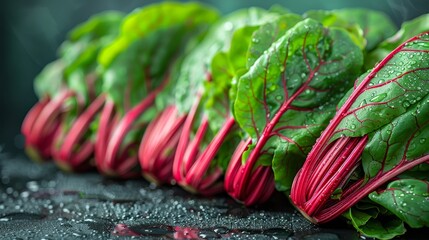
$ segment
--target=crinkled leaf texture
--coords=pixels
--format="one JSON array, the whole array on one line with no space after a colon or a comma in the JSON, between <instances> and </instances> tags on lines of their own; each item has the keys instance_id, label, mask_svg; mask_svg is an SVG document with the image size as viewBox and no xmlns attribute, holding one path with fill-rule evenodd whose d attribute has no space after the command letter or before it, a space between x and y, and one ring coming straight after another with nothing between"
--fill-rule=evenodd
<instances>
[{"instance_id":1,"label":"crinkled leaf texture","mask_svg":"<svg viewBox=\"0 0 429 240\"><path fill-rule=\"evenodd\" d=\"M307 19L298 23L268 49L255 63L246 74L240 78L234 108L236 119L240 125L253 139L253 143L243 157L244 161L253 153L258 155L260 165L270 165L273 160L273 167L278 188L282 190L289 189L295 173L318 136L334 113L336 104L342 96L345 89L352 84L351 80L359 73L363 59L361 50L350 38L346 31L336 28L325 28L319 23L311 19Z\"/></svg>"},{"instance_id":2,"label":"crinkled leaf texture","mask_svg":"<svg viewBox=\"0 0 429 240\"><path fill-rule=\"evenodd\" d=\"M233 34L236 30L246 26L256 26L268 21L269 21L278 16L278 14L272 13L262 9L256 8L249 8L236 11L222 18L212 26L202 42L188 55L187 55L182 64L182 68L178 77L177 84L181 87L178 88L176 93L177 105L180 112L189 112L195 100L195 96L202 94L204 91L204 83L211 78L212 71L211 64L216 54L220 51L225 51L230 48L230 44Z\"/></svg>"},{"instance_id":3,"label":"crinkled leaf texture","mask_svg":"<svg viewBox=\"0 0 429 240\"><path fill-rule=\"evenodd\" d=\"M367 197L389 210L390 218L403 221L414 227L427 226L427 217L416 216L417 212L426 212L429 205L427 182L429 152L427 141L429 134L429 33L424 33L410 39L399 46L371 70L357 79L355 85L341 101L336 115L324 131L310 153L303 167L295 180L291 196L293 202L305 213L319 222L326 222L346 211L359 201ZM332 191L337 187L342 191L337 201L331 198ZM393 237L384 231L384 227L373 231L387 238ZM357 143L352 148L340 145L345 141ZM363 223L355 225L360 229L372 227ZM324 166L329 166L338 170L332 173ZM320 180L324 182L321 186L316 185ZM416 200L411 204L411 198ZM405 179L397 181L399 177Z\"/></svg>"},{"instance_id":4,"label":"crinkled leaf texture","mask_svg":"<svg viewBox=\"0 0 429 240\"><path fill-rule=\"evenodd\" d=\"M414 228L429 227L429 182L417 179L400 179L389 183L386 188L386 189L380 192L374 192L369 195L370 199L384 207L394 214L400 219L405 222L410 226Z\"/></svg>"}]
</instances>

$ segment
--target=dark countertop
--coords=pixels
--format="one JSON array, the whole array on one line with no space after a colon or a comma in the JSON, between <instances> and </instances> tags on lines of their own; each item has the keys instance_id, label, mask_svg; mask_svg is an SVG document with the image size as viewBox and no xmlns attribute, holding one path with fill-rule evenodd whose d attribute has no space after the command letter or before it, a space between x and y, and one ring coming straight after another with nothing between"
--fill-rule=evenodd
<instances>
[{"instance_id":1,"label":"dark countertop","mask_svg":"<svg viewBox=\"0 0 429 240\"><path fill-rule=\"evenodd\" d=\"M206 238L257 239L360 239L356 231L342 221L335 222L321 228L310 223L291 207L286 197L278 193L266 204L251 208L245 208L225 195L221 195L213 198L203 198L190 194L175 186L156 187L141 179L124 181L105 178L95 172L79 174L62 173L51 163L36 164L24 157L11 157L4 154L0 156L0 235L6 239L79 239L83 238L98 239L124 238L183 239L187 238L198 239Z\"/></svg>"}]
</instances>

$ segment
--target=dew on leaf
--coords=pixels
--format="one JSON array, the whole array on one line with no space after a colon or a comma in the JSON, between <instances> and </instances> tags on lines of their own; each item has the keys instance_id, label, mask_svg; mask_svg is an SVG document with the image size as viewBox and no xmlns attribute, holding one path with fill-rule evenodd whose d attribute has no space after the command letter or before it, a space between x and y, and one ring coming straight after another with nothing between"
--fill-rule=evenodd
<instances>
[{"instance_id":1,"label":"dew on leaf","mask_svg":"<svg viewBox=\"0 0 429 240\"><path fill-rule=\"evenodd\" d=\"M403 101L402 104L402 105L404 108L408 108L410 105L411 104L407 101Z\"/></svg>"},{"instance_id":2,"label":"dew on leaf","mask_svg":"<svg viewBox=\"0 0 429 240\"><path fill-rule=\"evenodd\" d=\"M387 93L383 93L375 96L371 99L369 100L372 102L379 102L386 98L387 97Z\"/></svg>"}]
</instances>

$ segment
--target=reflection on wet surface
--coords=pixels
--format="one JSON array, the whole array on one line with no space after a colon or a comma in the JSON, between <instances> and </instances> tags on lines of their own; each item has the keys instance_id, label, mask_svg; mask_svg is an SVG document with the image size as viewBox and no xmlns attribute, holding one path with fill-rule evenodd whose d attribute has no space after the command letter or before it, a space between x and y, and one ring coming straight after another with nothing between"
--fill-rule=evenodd
<instances>
[{"instance_id":1,"label":"reflection on wet surface","mask_svg":"<svg viewBox=\"0 0 429 240\"><path fill-rule=\"evenodd\" d=\"M319 228L311 224L303 218L288 204L288 200L280 194L265 205L253 208L245 208L224 195L208 199L191 195L176 187L156 187L142 180L121 181L103 178L95 172L82 174L69 174L61 172L51 163L35 164L24 158L12 158L2 155L0 162L1 181L0 186L0 232L3 238L8 239L18 238L57 239L95 238L100 239L122 238L163 239L214 239L218 238L245 239L359 239L358 234L351 228L342 226L334 230L330 228Z\"/></svg>"}]
</instances>

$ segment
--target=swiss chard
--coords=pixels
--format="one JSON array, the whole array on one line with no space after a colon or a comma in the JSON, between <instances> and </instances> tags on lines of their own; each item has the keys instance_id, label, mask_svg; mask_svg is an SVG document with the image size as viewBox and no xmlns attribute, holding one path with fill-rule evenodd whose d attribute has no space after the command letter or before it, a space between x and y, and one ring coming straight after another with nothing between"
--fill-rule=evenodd
<instances>
[{"instance_id":1,"label":"swiss chard","mask_svg":"<svg viewBox=\"0 0 429 240\"><path fill-rule=\"evenodd\" d=\"M59 126L62 111L61 108L63 101L72 95L71 91L67 90L65 86L63 74L64 68L64 64L61 60L57 60L49 64L48 64L36 78L35 81L35 90L39 97L39 102L34 105L27 114L22 124L21 131L25 138L25 149L28 155L34 160L40 161L48 159L51 157L51 149L55 134Z\"/></svg>"},{"instance_id":2,"label":"swiss chard","mask_svg":"<svg viewBox=\"0 0 429 240\"><path fill-rule=\"evenodd\" d=\"M213 27L203 42L186 61L195 61L205 55L206 62L190 65L182 73L181 80L191 85L191 90L196 93L198 99L188 97L184 99L182 93L177 97L184 102L181 108L189 111L179 143L173 167L174 176L177 182L188 190L206 195L211 195L223 190L220 178L228 163L240 136L230 109L231 102L229 101L230 89L234 79L246 69L248 45L252 40L252 33L262 24L277 19L280 15L259 9L253 8L235 12L225 18ZM201 71L201 75L192 76L188 74ZM189 106L184 105L192 102L192 108L188 110ZM289 18L300 18L294 15ZM184 76L191 76L190 80ZM261 40L254 38L255 42Z\"/></svg>"},{"instance_id":3,"label":"swiss chard","mask_svg":"<svg viewBox=\"0 0 429 240\"><path fill-rule=\"evenodd\" d=\"M67 86L74 94L63 103L63 107L67 110L55 135L51 151L55 161L62 169L69 170L84 170L94 166L92 160L94 153L95 132L91 128L103 106L105 97L101 92L101 77L97 70L97 56L100 50L116 36L124 14L113 12L106 12L93 17L86 22L73 29L69 35L69 40L64 43L60 49L61 53L61 58L65 64L64 74Z\"/></svg>"},{"instance_id":4,"label":"swiss chard","mask_svg":"<svg viewBox=\"0 0 429 240\"><path fill-rule=\"evenodd\" d=\"M427 176L429 155L429 150L426 140L429 136L429 90L428 86L429 72L429 34L425 33L408 40L396 48L371 70L356 80L355 85L341 101L337 113L311 150L304 165L295 178L290 196L295 206L314 222L327 222L348 211L346 216L351 219L358 217L350 208L368 195L371 200L389 210L389 214L413 227L429 226L429 220L424 213L429 212L427 177L419 179L419 176ZM365 232L363 224L354 220L354 224L359 226L360 231ZM403 230L397 229L395 235L402 234ZM376 232L381 233L385 228L380 227ZM402 173L405 177L398 181Z\"/></svg>"},{"instance_id":5,"label":"swiss chard","mask_svg":"<svg viewBox=\"0 0 429 240\"><path fill-rule=\"evenodd\" d=\"M46 159L52 157L68 169L75 169L83 162L88 159L91 148L86 147L88 154L80 155L77 159L71 157L75 150L79 150L81 136L69 137L69 130L72 125L79 125L85 130L85 124L75 124L76 119L84 108L95 98L97 76L95 73L97 52L101 46L115 35L122 17L119 12L106 12L95 16L72 30L69 34L69 38L60 49L60 59L46 67L42 73L38 76L35 82L35 89L42 100L29 113L23 124L23 133L26 137L27 151L32 157ZM81 144L90 146L90 143ZM89 113L85 113L83 117Z\"/></svg>"},{"instance_id":6,"label":"swiss chard","mask_svg":"<svg viewBox=\"0 0 429 240\"><path fill-rule=\"evenodd\" d=\"M137 10L126 17L122 24L121 33L117 39L103 50L98 60L104 68L104 77L103 90L108 96L100 119L96 147L96 157L98 170L105 174L127 177L140 175L138 168L138 147L146 126L155 116L157 110L153 107L156 97L169 83L172 70L189 39L199 34L213 21L217 18L217 13L211 9L197 3L161 3Z\"/></svg>"},{"instance_id":7,"label":"swiss chard","mask_svg":"<svg viewBox=\"0 0 429 240\"><path fill-rule=\"evenodd\" d=\"M336 28L325 28L319 23L310 18L300 22L290 29L263 54L239 81L237 95L234 106L235 116L239 125L252 137L246 142L247 146L240 146L242 152L233 155L243 160L243 167L237 174L231 187L233 196L249 205L263 199L272 192L274 185L272 173L269 165L273 167L275 180L279 190L286 191L290 188L294 174L302 164L303 160L318 136L335 111L335 106L347 86L351 85L351 79L359 73L363 59L361 51L353 42L346 31ZM271 183L272 188L255 187L261 177ZM232 162L239 161L233 158Z\"/></svg>"}]
</instances>

